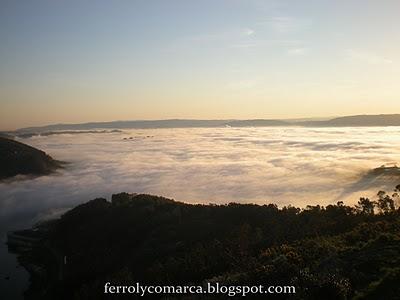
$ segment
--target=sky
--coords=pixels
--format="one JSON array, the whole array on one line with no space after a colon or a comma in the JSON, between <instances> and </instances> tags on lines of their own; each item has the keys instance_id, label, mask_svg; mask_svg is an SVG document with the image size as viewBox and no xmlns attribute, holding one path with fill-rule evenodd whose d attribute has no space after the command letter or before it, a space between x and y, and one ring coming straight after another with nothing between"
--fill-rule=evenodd
<instances>
[{"instance_id":1,"label":"sky","mask_svg":"<svg viewBox=\"0 0 400 300\"><path fill-rule=\"evenodd\" d=\"M137 0L93 1L76 1L46 0L28 1L0 0L0 131L35 125L97 121L182 118L211 119L293 118L385 113L399 113L400 75L400 17L400 1L350 0L345 1L311 0L300 1L222 0L141 1Z\"/></svg>"}]
</instances>

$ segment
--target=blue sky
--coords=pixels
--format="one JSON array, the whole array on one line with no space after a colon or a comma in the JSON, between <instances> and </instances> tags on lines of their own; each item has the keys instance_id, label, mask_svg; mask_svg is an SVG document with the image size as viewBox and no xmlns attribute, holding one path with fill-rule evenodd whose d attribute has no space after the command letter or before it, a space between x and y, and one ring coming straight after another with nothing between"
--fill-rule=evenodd
<instances>
[{"instance_id":1,"label":"blue sky","mask_svg":"<svg viewBox=\"0 0 400 300\"><path fill-rule=\"evenodd\" d=\"M172 1L3 1L0 6L0 129L51 123L131 119L196 118L287 118L329 116L368 113L399 113L400 36L398 36L400 1L258 1L254 0Z\"/></svg>"}]
</instances>

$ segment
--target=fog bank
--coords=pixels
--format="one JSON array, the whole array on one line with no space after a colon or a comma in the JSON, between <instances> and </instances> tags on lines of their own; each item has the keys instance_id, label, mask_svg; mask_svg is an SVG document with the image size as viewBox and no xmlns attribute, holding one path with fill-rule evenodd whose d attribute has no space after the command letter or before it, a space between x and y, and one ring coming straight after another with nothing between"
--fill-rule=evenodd
<instances>
[{"instance_id":1,"label":"fog bank","mask_svg":"<svg viewBox=\"0 0 400 300\"><path fill-rule=\"evenodd\" d=\"M0 218L35 216L39 218L49 214L56 214L79 203L98 197L110 198L112 193L127 192L156 194L190 203L224 203L233 202L262 204L273 202L280 206L287 205L304 206L308 204L327 204L342 200L350 204L357 202L359 196L370 195L381 188L390 189L398 182L397 177L368 178L367 184L363 185L363 177L369 170L390 162L397 162L400 146L399 127L352 128L323 128L272 127L266 128L201 128L125 130L121 132L49 135L26 138L21 141L45 151L56 159L69 162L65 169L54 175L25 180L16 180L0 184Z\"/></svg>"}]
</instances>

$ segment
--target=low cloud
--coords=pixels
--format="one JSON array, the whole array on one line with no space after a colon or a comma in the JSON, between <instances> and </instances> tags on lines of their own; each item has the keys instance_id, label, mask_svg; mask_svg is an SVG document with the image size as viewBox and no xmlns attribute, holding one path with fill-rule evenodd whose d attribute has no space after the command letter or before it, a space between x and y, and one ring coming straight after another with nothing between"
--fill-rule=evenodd
<instances>
[{"instance_id":1,"label":"low cloud","mask_svg":"<svg viewBox=\"0 0 400 300\"><path fill-rule=\"evenodd\" d=\"M372 129L364 128L324 129L294 128L231 128L133 130L120 133L103 134L61 135L28 138L22 141L44 150L55 158L71 163L57 174L26 180L18 180L0 184L0 219L41 217L54 214L97 197L110 198L111 194L125 191L130 192L156 194L191 203L224 203L233 202L276 203L281 206L291 204L297 206L334 203L339 197L351 204L357 202L359 196L372 195L381 188L391 188L397 178L389 182L369 180L367 186L359 183L368 170L395 160L400 144L397 130L392 128ZM131 136L140 138L123 140Z\"/></svg>"}]
</instances>

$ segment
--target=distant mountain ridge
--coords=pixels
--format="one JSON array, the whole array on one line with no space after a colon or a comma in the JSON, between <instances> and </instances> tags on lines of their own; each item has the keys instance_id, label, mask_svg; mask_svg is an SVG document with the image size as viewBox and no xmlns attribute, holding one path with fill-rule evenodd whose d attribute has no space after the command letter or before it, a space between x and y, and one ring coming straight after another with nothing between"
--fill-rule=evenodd
<instances>
[{"instance_id":1,"label":"distant mountain ridge","mask_svg":"<svg viewBox=\"0 0 400 300\"><path fill-rule=\"evenodd\" d=\"M179 119L169 119L167 120L142 120L122 121L100 122L93 122L77 124L58 124L34 127L21 128L15 131L15 133L40 132L44 132L60 130L82 130L105 129L145 129L168 128L194 128L198 127L203 128L219 127L230 126L234 127L253 126L290 126L291 123L279 120L258 119L252 120L201 120Z\"/></svg>"},{"instance_id":2,"label":"distant mountain ridge","mask_svg":"<svg viewBox=\"0 0 400 300\"><path fill-rule=\"evenodd\" d=\"M93 122L73 124L56 124L43 126L23 128L17 130L17 132L47 131L54 130L89 130L101 128L107 129L111 128L122 129L138 128L136 129L159 128L176 128L199 127L215 127L222 126L228 121L224 120L197 120L175 119L169 119L167 120L143 120L121 121L99 122Z\"/></svg>"},{"instance_id":3,"label":"distant mountain ridge","mask_svg":"<svg viewBox=\"0 0 400 300\"><path fill-rule=\"evenodd\" d=\"M400 114L383 114L379 115L360 115L340 117L329 120L323 121L311 121L299 122L295 124L305 126L311 126L318 127L316 126L327 127L348 127L355 126L353 127L362 126L400 126Z\"/></svg>"},{"instance_id":4,"label":"distant mountain ridge","mask_svg":"<svg viewBox=\"0 0 400 300\"><path fill-rule=\"evenodd\" d=\"M105 129L145 129L168 128L193 128L198 127L203 128L222 127L226 126L233 127L258 127L281 126L325 127L376 126L400 126L400 114L383 114L379 115L359 115L339 117L326 120L306 120L298 121L279 119L259 119L237 120L232 119L224 120L202 120L180 119L154 120L110 121L112 122L94 122L74 124L55 124L42 126L22 128L15 131L14 134L37 132L37 133L61 130L82 130Z\"/></svg>"}]
</instances>

